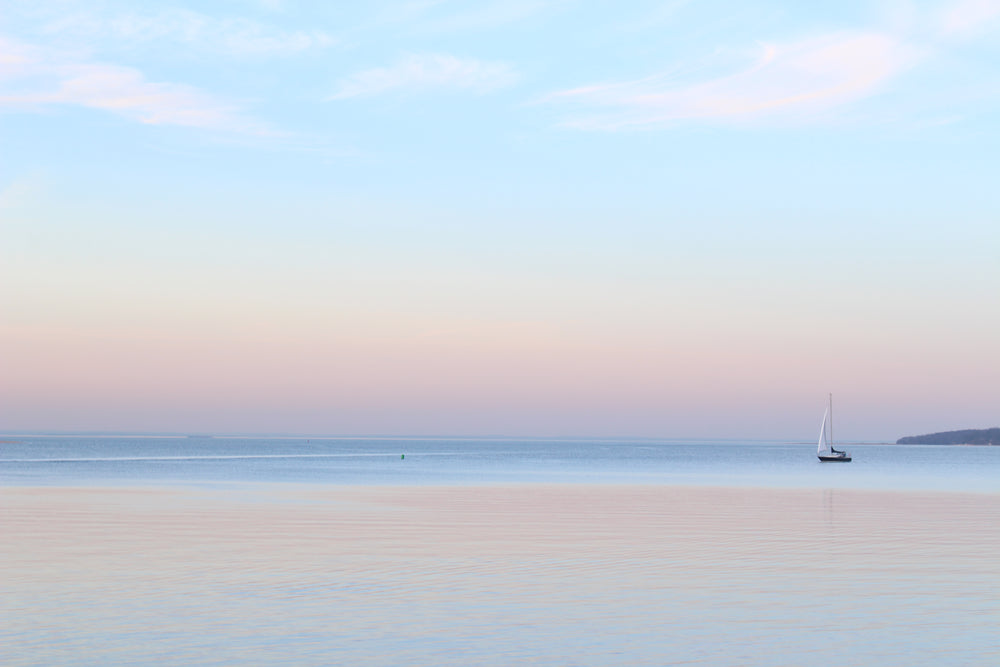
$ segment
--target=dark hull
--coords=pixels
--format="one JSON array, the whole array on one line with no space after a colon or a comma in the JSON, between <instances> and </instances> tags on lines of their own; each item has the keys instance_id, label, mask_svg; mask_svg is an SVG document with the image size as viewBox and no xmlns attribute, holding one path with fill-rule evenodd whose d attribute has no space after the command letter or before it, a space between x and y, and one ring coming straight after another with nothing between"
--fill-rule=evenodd
<instances>
[{"instance_id":1,"label":"dark hull","mask_svg":"<svg viewBox=\"0 0 1000 667\"><path fill-rule=\"evenodd\" d=\"M820 461L825 462L849 462L852 460L850 456L823 456L819 455L818 457Z\"/></svg>"}]
</instances>

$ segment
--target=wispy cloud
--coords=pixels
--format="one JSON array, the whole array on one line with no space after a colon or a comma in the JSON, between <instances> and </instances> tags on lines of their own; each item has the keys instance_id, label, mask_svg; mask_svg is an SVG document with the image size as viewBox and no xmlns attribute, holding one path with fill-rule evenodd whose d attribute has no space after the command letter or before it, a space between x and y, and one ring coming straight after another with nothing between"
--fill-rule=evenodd
<instances>
[{"instance_id":1,"label":"wispy cloud","mask_svg":"<svg viewBox=\"0 0 1000 667\"><path fill-rule=\"evenodd\" d=\"M946 6L939 15L939 24L941 32L948 36L966 37L975 35L984 31L997 24L1000 17L1000 0L960 0Z\"/></svg>"},{"instance_id":2,"label":"wispy cloud","mask_svg":"<svg viewBox=\"0 0 1000 667\"><path fill-rule=\"evenodd\" d=\"M646 31L652 28L657 28L676 20L677 16L687 5L691 4L691 0L668 0L649 10L645 11L640 18L631 20L619 25L618 29L625 32Z\"/></svg>"},{"instance_id":3,"label":"wispy cloud","mask_svg":"<svg viewBox=\"0 0 1000 667\"><path fill-rule=\"evenodd\" d=\"M480 4L472 8L449 15L432 18L420 27L423 31L440 32L461 32L494 28L517 22L538 14L554 3L540 0L505 0L505 1Z\"/></svg>"},{"instance_id":4,"label":"wispy cloud","mask_svg":"<svg viewBox=\"0 0 1000 667\"><path fill-rule=\"evenodd\" d=\"M563 3L562 0L494 0L490 2L457 2L453 0L413 0L389 7L380 14L379 22L409 25L414 31L424 33L441 33L464 32L493 29L522 21Z\"/></svg>"},{"instance_id":5,"label":"wispy cloud","mask_svg":"<svg viewBox=\"0 0 1000 667\"><path fill-rule=\"evenodd\" d=\"M472 59L462 59L451 55L435 54L407 55L394 65L361 71L341 81L337 91L328 98L334 100L376 95L396 91L419 91L438 88L462 89L478 93L486 93L511 84L517 80L517 74L508 64L497 62L488 62Z\"/></svg>"},{"instance_id":6,"label":"wispy cloud","mask_svg":"<svg viewBox=\"0 0 1000 667\"><path fill-rule=\"evenodd\" d=\"M284 9L286 4L284 0L258 0L258 4L264 9L275 12L280 11Z\"/></svg>"},{"instance_id":7,"label":"wispy cloud","mask_svg":"<svg viewBox=\"0 0 1000 667\"><path fill-rule=\"evenodd\" d=\"M758 120L777 117L805 120L875 93L886 83L916 62L920 56L918 50L890 35L876 32L837 32L790 43L763 44L741 69L725 75L695 82L679 82L672 74L656 75L637 80L588 86L556 92L546 97L545 102L573 105L579 109L607 111L572 115L565 124L572 127L597 130L638 129L667 126L681 121L704 120L719 122Z\"/></svg>"},{"instance_id":8,"label":"wispy cloud","mask_svg":"<svg viewBox=\"0 0 1000 667\"><path fill-rule=\"evenodd\" d=\"M196 88L182 84L165 82L150 82L138 69L106 63L78 61L58 53L6 40L0 40L0 101L0 107L28 109L60 105L78 106L108 111L139 122L158 125L175 125L253 134L271 134L262 124L247 117L236 107Z\"/></svg>"},{"instance_id":9,"label":"wispy cloud","mask_svg":"<svg viewBox=\"0 0 1000 667\"><path fill-rule=\"evenodd\" d=\"M326 32L318 30L302 30L286 31L246 18L217 18L187 9L171 8L151 13L136 12L106 15L89 12L74 13L47 21L42 32L64 36L73 35L93 41L112 39L130 44L147 46L158 41L183 43L201 49L239 56L289 55L315 48L323 48L336 44L336 39Z\"/></svg>"}]
</instances>

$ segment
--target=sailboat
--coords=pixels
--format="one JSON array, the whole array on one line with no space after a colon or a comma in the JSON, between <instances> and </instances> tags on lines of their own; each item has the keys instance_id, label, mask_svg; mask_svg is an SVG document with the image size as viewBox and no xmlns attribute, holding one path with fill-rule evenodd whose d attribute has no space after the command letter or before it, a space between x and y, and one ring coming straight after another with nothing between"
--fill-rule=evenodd
<instances>
[{"instance_id":1,"label":"sailboat","mask_svg":"<svg viewBox=\"0 0 1000 667\"><path fill-rule=\"evenodd\" d=\"M824 415L819 438L817 450L817 456L821 462L850 462L852 459L848 452L837 450L833 447L832 399L832 394L830 394L829 405ZM827 432L829 424L829 441L827 438Z\"/></svg>"}]
</instances>

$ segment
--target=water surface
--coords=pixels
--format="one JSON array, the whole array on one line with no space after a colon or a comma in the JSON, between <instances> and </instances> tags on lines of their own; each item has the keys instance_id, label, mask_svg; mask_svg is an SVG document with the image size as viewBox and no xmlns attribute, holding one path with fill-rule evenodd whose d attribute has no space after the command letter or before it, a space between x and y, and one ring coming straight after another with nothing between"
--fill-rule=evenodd
<instances>
[{"instance_id":1,"label":"water surface","mask_svg":"<svg viewBox=\"0 0 1000 667\"><path fill-rule=\"evenodd\" d=\"M855 463L826 466L814 461L810 445L732 442L359 440L100 438L34 438L2 445L0 488L0 652L6 665L186 664L643 665L689 664L822 665L1000 665L1000 503L997 449L854 446Z\"/></svg>"},{"instance_id":2,"label":"water surface","mask_svg":"<svg viewBox=\"0 0 1000 667\"><path fill-rule=\"evenodd\" d=\"M0 446L0 485L92 485L257 482L344 484L465 484L531 482L703 484L775 487L940 490L1000 492L1000 447L849 445L855 460L848 464L822 464L815 458L815 444L737 441L399 438L100 437L8 437Z\"/></svg>"}]
</instances>

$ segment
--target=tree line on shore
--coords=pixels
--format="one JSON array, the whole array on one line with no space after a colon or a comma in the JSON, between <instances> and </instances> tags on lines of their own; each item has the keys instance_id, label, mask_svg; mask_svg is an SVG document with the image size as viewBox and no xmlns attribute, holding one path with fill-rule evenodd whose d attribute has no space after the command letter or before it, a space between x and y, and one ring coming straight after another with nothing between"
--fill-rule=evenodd
<instances>
[{"instance_id":1,"label":"tree line on shore","mask_svg":"<svg viewBox=\"0 0 1000 667\"><path fill-rule=\"evenodd\" d=\"M991 428L987 429L970 429L944 432L899 438L896 444L925 444L944 445L955 444L978 445L995 445L1000 446L1000 428Z\"/></svg>"}]
</instances>

